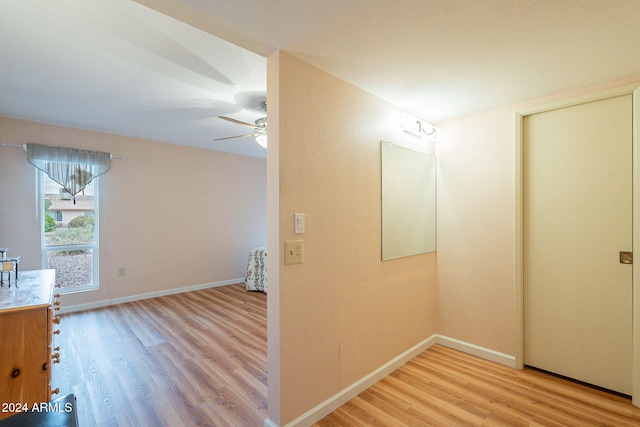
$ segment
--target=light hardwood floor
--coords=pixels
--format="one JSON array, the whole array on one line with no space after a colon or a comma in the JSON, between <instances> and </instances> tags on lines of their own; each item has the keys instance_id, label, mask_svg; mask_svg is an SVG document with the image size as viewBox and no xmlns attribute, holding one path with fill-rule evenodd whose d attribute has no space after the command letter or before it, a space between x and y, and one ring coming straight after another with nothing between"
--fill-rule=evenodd
<instances>
[{"instance_id":1,"label":"light hardwood floor","mask_svg":"<svg viewBox=\"0 0 640 427\"><path fill-rule=\"evenodd\" d=\"M54 338L61 349L61 364L54 365L52 385L60 388L61 394L74 393L77 399L80 426L234 426L263 426L266 416L267 394L266 355L266 294L245 291L243 285L231 285L63 315L60 327L62 333Z\"/></svg>"},{"instance_id":2,"label":"light hardwood floor","mask_svg":"<svg viewBox=\"0 0 640 427\"><path fill-rule=\"evenodd\" d=\"M245 291L241 284L140 301L101 309L63 315L61 325L61 334L54 339L61 348L61 363L53 368L53 384L64 394L72 392L77 396L80 426L173 426L209 426L262 427L266 416L267 394L266 355L266 294ZM318 427L382 426L387 427L412 426L640 426L640 408L633 407L627 399L529 369L516 370L440 346L433 346L317 423Z\"/></svg>"},{"instance_id":3,"label":"light hardwood floor","mask_svg":"<svg viewBox=\"0 0 640 427\"><path fill-rule=\"evenodd\" d=\"M616 426L640 426L640 408L633 407L628 399L531 369L516 370L441 346L433 346L317 423L316 427L343 426L509 426Z\"/></svg>"}]
</instances>

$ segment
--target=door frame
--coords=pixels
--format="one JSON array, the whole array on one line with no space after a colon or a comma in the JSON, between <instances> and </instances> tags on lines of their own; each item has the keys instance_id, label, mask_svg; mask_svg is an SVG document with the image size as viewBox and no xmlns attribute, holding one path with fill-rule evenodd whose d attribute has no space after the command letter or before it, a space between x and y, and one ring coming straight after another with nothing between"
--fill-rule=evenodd
<instances>
[{"instance_id":1,"label":"door frame","mask_svg":"<svg viewBox=\"0 0 640 427\"><path fill-rule=\"evenodd\" d=\"M515 305L515 324L516 328L515 367L522 370L524 365L524 244L523 167L523 150L524 138L523 127L524 117L534 114L601 100L623 95L632 94L633 98L632 137L633 163L633 209L632 216L633 224L632 241L633 251L638 253L636 265L640 264L640 226L634 226L640 223L640 154L638 149L640 142L640 84L633 84L612 89L524 109L515 113L515 203ZM632 279L632 320L633 358L632 403L640 408L640 268L633 268Z\"/></svg>"}]
</instances>

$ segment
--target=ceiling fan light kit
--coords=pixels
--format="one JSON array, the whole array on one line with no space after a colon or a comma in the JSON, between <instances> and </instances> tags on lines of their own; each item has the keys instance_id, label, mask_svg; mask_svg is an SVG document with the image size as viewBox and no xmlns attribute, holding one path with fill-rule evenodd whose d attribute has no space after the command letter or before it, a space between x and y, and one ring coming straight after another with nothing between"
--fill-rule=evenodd
<instances>
[{"instance_id":1,"label":"ceiling fan light kit","mask_svg":"<svg viewBox=\"0 0 640 427\"><path fill-rule=\"evenodd\" d=\"M261 134L263 135L256 136L255 139L257 143L261 146L266 149L267 147L267 135L265 134Z\"/></svg>"},{"instance_id":2,"label":"ceiling fan light kit","mask_svg":"<svg viewBox=\"0 0 640 427\"><path fill-rule=\"evenodd\" d=\"M256 119L254 124L247 123L230 117L224 116L218 116L219 118L230 122L236 124L237 124L254 129L254 133L214 139L214 141L218 141L239 138L251 136L255 138L256 142L262 147L267 148L267 117L263 117ZM266 101L264 101L260 104L266 113Z\"/></svg>"}]
</instances>

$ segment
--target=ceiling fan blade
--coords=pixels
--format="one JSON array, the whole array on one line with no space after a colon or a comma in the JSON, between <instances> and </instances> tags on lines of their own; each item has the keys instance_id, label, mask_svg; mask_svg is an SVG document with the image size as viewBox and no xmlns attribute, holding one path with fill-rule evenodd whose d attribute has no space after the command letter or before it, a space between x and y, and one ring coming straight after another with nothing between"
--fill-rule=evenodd
<instances>
[{"instance_id":1,"label":"ceiling fan blade","mask_svg":"<svg viewBox=\"0 0 640 427\"><path fill-rule=\"evenodd\" d=\"M217 116L220 118L227 121L245 126L253 128L257 128L256 127L255 125L240 121L239 120L224 116Z\"/></svg>"},{"instance_id":2,"label":"ceiling fan blade","mask_svg":"<svg viewBox=\"0 0 640 427\"><path fill-rule=\"evenodd\" d=\"M252 136L250 137L255 137L260 135L259 133L255 133L253 134L247 134L234 136L221 138L214 139L214 141L220 141L225 140L238 138L247 137Z\"/></svg>"}]
</instances>

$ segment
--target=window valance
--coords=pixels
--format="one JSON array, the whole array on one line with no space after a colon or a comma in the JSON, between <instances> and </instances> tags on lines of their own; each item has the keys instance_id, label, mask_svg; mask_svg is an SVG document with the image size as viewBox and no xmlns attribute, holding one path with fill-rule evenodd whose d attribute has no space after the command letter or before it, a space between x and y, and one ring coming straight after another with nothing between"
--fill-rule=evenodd
<instances>
[{"instance_id":1,"label":"window valance","mask_svg":"<svg viewBox=\"0 0 640 427\"><path fill-rule=\"evenodd\" d=\"M27 144L27 161L44 172L54 181L61 185L65 190L73 196L75 204L75 196L83 190L92 180L108 171L111 166L111 157L110 153L83 150L61 147L54 147L37 144Z\"/></svg>"}]
</instances>

